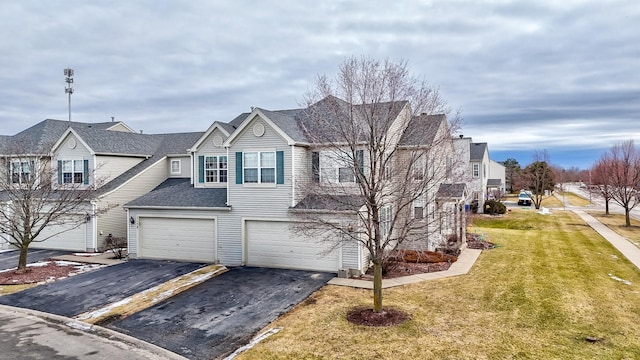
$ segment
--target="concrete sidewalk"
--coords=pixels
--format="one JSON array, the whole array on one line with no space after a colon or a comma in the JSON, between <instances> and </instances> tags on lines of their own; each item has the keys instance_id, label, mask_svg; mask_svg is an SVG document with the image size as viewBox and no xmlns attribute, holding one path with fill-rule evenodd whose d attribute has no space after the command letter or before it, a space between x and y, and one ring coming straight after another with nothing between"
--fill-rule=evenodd
<instances>
[{"instance_id":1,"label":"concrete sidewalk","mask_svg":"<svg viewBox=\"0 0 640 360\"><path fill-rule=\"evenodd\" d=\"M582 210L572 210L578 215L590 226L604 238L609 242L640 270L640 249L623 237L613 231L589 214Z\"/></svg>"},{"instance_id":2,"label":"concrete sidewalk","mask_svg":"<svg viewBox=\"0 0 640 360\"><path fill-rule=\"evenodd\" d=\"M6 340L0 342L0 352L2 358L23 359L31 358L36 359L117 359L126 358L130 360L152 360L157 359L186 360L186 358L152 344L140 340L102 327L90 325L64 317L37 311L0 305L0 337Z\"/></svg>"},{"instance_id":3,"label":"concrete sidewalk","mask_svg":"<svg viewBox=\"0 0 640 360\"><path fill-rule=\"evenodd\" d=\"M50 259L65 261L86 263L108 265L112 265L122 263L125 261L123 260L115 259L113 253L103 253L99 255L88 256L76 255L71 254L52 257Z\"/></svg>"},{"instance_id":4,"label":"concrete sidewalk","mask_svg":"<svg viewBox=\"0 0 640 360\"><path fill-rule=\"evenodd\" d=\"M382 279L382 288L390 288L425 281L460 275L467 274L481 253L481 250L471 249L466 248L461 254L456 262L452 263L449 269L444 271L413 275L390 279ZM367 289L373 289L373 281L344 278L332 278L327 284Z\"/></svg>"}]
</instances>

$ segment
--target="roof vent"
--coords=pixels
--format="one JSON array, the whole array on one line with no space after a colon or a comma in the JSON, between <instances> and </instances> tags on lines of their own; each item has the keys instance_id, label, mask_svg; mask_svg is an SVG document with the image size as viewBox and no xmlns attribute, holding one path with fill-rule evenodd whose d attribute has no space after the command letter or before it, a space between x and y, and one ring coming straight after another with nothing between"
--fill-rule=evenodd
<instances>
[{"instance_id":1,"label":"roof vent","mask_svg":"<svg viewBox=\"0 0 640 360\"><path fill-rule=\"evenodd\" d=\"M463 139L464 135L462 134L460 134L459 137L461 139Z\"/></svg>"}]
</instances>

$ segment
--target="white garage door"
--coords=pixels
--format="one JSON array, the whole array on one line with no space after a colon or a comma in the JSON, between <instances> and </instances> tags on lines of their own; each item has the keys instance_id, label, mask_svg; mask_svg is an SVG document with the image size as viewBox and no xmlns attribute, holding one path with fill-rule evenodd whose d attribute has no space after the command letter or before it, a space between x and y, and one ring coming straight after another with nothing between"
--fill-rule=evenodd
<instances>
[{"instance_id":1,"label":"white garage door","mask_svg":"<svg viewBox=\"0 0 640 360\"><path fill-rule=\"evenodd\" d=\"M35 240L43 239L47 239L42 242L33 242L30 247L35 248L48 249L65 250L82 252L86 251L86 224L82 224L78 227L67 231L63 231L69 228L61 225L51 226L47 226L38 236Z\"/></svg>"},{"instance_id":2,"label":"white garage door","mask_svg":"<svg viewBox=\"0 0 640 360\"><path fill-rule=\"evenodd\" d=\"M146 258L179 260L186 261L216 262L215 247L215 219L166 218L140 217L138 231L139 237L139 257Z\"/></svg>"},{"instance_id":3,"label":"white garage door","mask_svg":"<svg viewBox=\"0 0 640 360\"><path fill-rule=\"evenodd\" d=\"M336 272L339 267L339 255L337 249L327 254L326 251L332 247L328 244L297 234L292 234L288 222L266 221L246 221L246 263L250 266L285 268Z\"/></svg>"}]
</instances>

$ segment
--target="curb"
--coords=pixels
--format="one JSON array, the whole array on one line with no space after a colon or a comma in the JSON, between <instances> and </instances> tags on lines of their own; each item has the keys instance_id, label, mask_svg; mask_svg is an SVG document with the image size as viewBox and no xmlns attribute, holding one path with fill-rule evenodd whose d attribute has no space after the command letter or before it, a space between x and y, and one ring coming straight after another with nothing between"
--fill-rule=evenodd
<instances>
[{"instance_id":1,"label":"curb","mask_svg":"<svg viewBox=\"0 0 640 360\"><path fill-rule=\"evenodd\" d=\"M182 360L188 359L168 350L152 344L124 334L95 325L88 324L83 322L58 315L46 313L35 310L13 307L4 305L0 305L0 310L9 313L14 313L27 315L35 317L51 323L58 324L79 331L90 333L103 338L129 345L135 348L141 349L157 357L157 359Z\"/></svg>"}]
</instances>

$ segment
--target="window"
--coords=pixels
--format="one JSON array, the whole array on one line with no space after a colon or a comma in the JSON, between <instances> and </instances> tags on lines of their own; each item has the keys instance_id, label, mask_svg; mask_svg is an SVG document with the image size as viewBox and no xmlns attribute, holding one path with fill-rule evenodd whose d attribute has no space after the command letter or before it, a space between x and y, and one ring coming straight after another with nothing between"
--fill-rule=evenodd
<instances>
[{"instance_id":1,"label":"window","mask_svg":"<svg viewBox=\"0 0 640 360\"><path fill-rule=\"evenodd\" d=\"M87 183L85 177L85 168L87 164L87 161L79 160L63 160L58 162L61 163L61 169L59 169L59 181L61 179L60 183L67 184L78 184Z\"/></svg>"},{"instance_id":2,"label":"window","mask_svg":"<svg viewBox=\"0 0 640 360\"><path fill-rule=\"evenodd\" d=\"M479 178L479 164L475 163L472 166L472 174L473 178Z\"/></svg>"},{"instance_id":3,"label":"window","mask_svg":"<svg viewBox=\"0 0 640 360\"><path fill-rule=\"evenodd\" d=\"M421 196L413 201L414 217L414 219L419 220L423 219L424 217L424 202Z\"/></svg>"},{"instance_id":4,"label":"window","mask_svg":"<svg viewBox=\"0 0 640 360\"><path fill-rule=\"evenodd\" d=\"M276 152L245 152L243 155L243 169L244 183L276 183Z\"/></svg>"},{"instance_id":5,"label":"window","mask_svg":"<svg viewBox=\"0 0 640 360\"><path fill-rule=\"evenodd\" d=\"M354 165L359 169L358 173L360 177L364 175L364 150L356 150L355 154L355 158L353 159L353 163L349 163L346 159L343 162L345 166L338 167L338 181L342 183L348 183L356 181L356 170Z\"/></svg>"},{"instance_id":6,"label":"window","mask_svg":"<svg viewBox=\"0 0 640 360\"><path fill-rule=\"evenodd\" d=\"M318 152L312 152L311 166L312 168L312 179L314 183L319 183L320 181L320 153Z\"/></svg>"},{"instance_id":7,"label":"window","mask_svg":"<svg viewBox=\"0 0 640 360\"><path fill-rule=\"evenodd\" d=\"M178 159L174 159L176 160L171 160L171 174L181 174L181 161Z\"/></svg>"},{"instance_id":8,"label":"window","mask_svg":"<svg viewBox=\"0 0 640 360\"><path fill-rule=\"evenodd\" d=\"M393 213L392 215L392 206L386 206L381 208L379 213L380 229L380 234L383 239L389 234L391 227Z\"/></svg>"},{"instance_id":9,"label":"window","mask_svg":"<svg viewBox=\"0 0 640 360\"><path fill-rule=\"evenodd\" d=\"M227 156L204 156L204 179L206 183L226 183L227 181L228 170L227 167Z\"/></svg>"},{"instance_id":10,"label":"window","mask_svg":"<svg viewBox=\"0 0 640 360\"><path fill-rule=\"evenodd\" d=\"M339 182L343 183L350 182L355 182L355 175L353 169L349 167L340 167L338 170L338 177Z\"/></svg>"},{"instance_id":11,"label":"window","mask_svg":"<svg viewBox=\"0 0 640 360\"><path fill-rule=\"evenodd\" d=\"M17 184L21 184L28 183L31 178L31 173L33 165L33 162L19 161L12 161L11 164L11 173L12 183Z\"/></svg>"}]
</instances>

